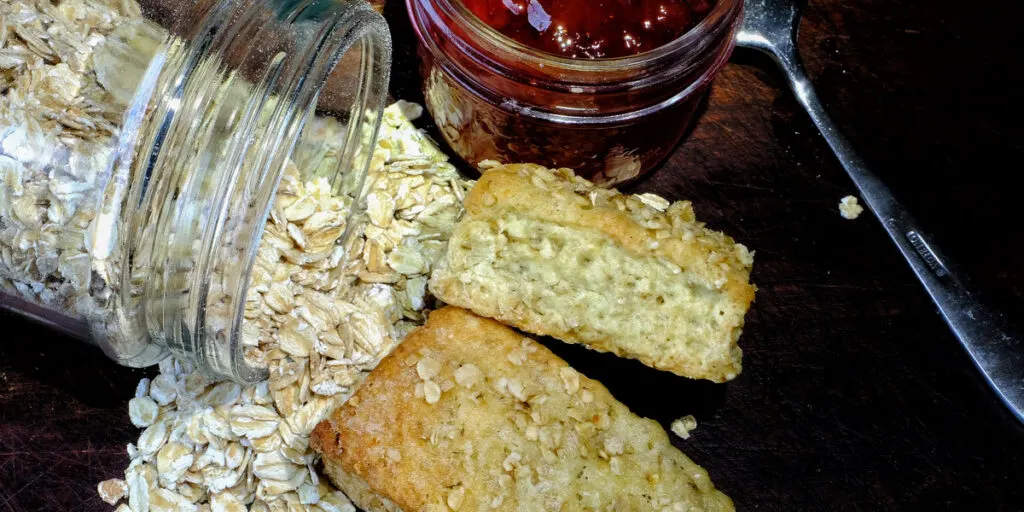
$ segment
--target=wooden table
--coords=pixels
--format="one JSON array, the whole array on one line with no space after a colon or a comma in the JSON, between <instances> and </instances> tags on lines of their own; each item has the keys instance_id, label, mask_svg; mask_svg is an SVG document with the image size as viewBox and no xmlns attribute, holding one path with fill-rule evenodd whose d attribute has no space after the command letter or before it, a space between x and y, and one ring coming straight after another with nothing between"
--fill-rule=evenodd
<instances>
[{"instance_id":1,"label":"wooden table","mask_svg":"<svg viewBox=\"0 0 1024 512\"><path fill-rule=\"evenodd\" d=\"M699 216L757 251L754 278L760 290L741 343L745 351L744 374L727 386L690 382L617 359L558 344L554 348L638 412L666 423L683 414L696 414L700 427L680 447L705 467L741 510L1021 510L1024 506L1024 429L997 403L875 220L868 214L853 222L839 218L837 201L855 190L768 61L740 52L717 81L706 112L688 140L655 176L637 188L694 201ZM1016 318L1024 319L1024 267L1020 253L1024 232L1020 190L1014 186L1024 152L1024 130L1012 107L1020 105L1019 55L1009 45L1024 10L1020 2L997 2L979 10L954 1L812 0L803 28L802 50L825 103L867 160L994 302ZM128 461L124 446L138 435L127 419L126 404L142 371L117 367L96 350L5 314L0 323L0 511L104 510L94 491L97 481L120 475ZM395 97L420 98L409 28L400 2L387 6L396 38Z\"/></svg>"}]
</instances>

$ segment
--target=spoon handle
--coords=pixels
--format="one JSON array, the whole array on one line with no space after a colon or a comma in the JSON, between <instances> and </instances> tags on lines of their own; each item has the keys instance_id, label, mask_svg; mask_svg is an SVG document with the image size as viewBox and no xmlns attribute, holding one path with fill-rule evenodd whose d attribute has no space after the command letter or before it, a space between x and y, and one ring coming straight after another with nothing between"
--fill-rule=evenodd
<instances>
[{"instance_id":1,"label":"spoon handle","mask_svg":"<svg viewBox=\"0 0 1024 512\"><path fill-rule=\"evenodd\" d=\"M1003 316L984 306L967 290L954 272L955 267L945 259L907 211L899 204L890 191L857 154L829 116L814 90L793 44L761 46L783 69L795 94L854 182L866 204L879 220L939 309L942 316L990 385L1019 421L1024 422L1024 340L1010 334Z\"/></svg>"}]
</instances>

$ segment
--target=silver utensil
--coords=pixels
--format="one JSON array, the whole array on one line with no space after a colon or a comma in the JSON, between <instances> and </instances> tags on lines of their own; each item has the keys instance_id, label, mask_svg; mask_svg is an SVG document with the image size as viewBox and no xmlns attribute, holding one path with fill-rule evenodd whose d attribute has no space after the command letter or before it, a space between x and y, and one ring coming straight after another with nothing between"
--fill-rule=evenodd
<instances>
[{"instance_id":1,"label":"silver utensil","mask_svg":"<svg viewBox=\"0 0 1024 512\"><path fill-rule=\"evenodd\" d=\"M738 45L766 53L782 68L798 101L806 110L859 190L861 196L871 211L876 215L939 309L942 316L990 385L1019 421L1024 422L1024 340L1009 334L1001 315L981 305L963 286L954 269L876 175L871 172L827 114L815 92L798 55L796 41L802 8L797 0L745 0L743 23L737 37Z\"/></svg>"}]
</instances>

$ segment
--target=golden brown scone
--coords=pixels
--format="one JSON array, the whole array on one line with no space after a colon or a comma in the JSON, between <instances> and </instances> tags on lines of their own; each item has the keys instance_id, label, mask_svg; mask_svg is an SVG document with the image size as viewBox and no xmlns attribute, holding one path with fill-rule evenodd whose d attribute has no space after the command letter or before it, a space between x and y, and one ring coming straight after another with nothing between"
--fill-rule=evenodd
<instances>
[{"instance_id":1,"label":"golden brown scone","mask_svg":"<svg viewBox=\"0 0 1024 512\"><path fill-rule=\"evenodd\" d=\"M715 489L706 472L671 445L665 431L654 421L634 415L599 383L581 375L541 345L492 320L479 317L463 309L448 307L432 313L426 325L416 330L372 372L355 395L314 430L310 444L322 454L327 475L361 507L369 511L495 510L500 511L711 511L734 510L730 499Z\"/></svg>"},{"instance_id":2,"label":"golden brown scone","mask_svg":"<svg viewBox=\"0 0 1024 512\"><path fill-rule=\"evenodd\" d=\"M551 171L537 165L517 164L486 171L465 200L467 214L456 227L445 255L430 280L430 290L442 300L527 331L636 359L647 365L684 376L720 382L730 380L741 371L741 351L737 343L755 288L748 280L753 259L746 247L696 221L689 201L671 204L656 195L631 196L593 186L567 169Z\"/></svg>"}]
</instances>

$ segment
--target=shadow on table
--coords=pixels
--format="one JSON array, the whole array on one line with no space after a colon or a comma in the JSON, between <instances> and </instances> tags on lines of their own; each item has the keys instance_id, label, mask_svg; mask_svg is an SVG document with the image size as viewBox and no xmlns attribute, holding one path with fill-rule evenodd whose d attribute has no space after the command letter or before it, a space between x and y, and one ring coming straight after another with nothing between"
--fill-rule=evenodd
<instances>
[{"instance_id":1,"label":"shadow on table","mask_svg":"<svg viewBox=\"0 0 1024 512\"><path fill-rule=\"evenodd\" d=\"M653 419L666 426L679 417L689 414L702 418L711 417L725 402L726 386L702 380L694 380L646 367L639 362L587 349L581 346L566 344L550 338L544 338L540 341L553 352L589 378L599 381L607 387L614 397L629 407L631 411L641 416Z\"/></svg>"},{"instance_id":2,"label":"shadow on table","mask_svg":"<svg viewBox=\"0 0 1024 512\"><path fill-rule=\"evenodd\" d=\"M0 311L0 367L0 397L19 391L11 388L9 382L13 380L24 386L54 387L90 407L104 408L111 407L123 407L126 400L132 396L136 385L143 376L154 374L154 369L146 370L123 367L108 358L99 348L60 334L4 311ZM7 376L12 372L24 376L16 379Z\"/></svg>"}]
</instances>

